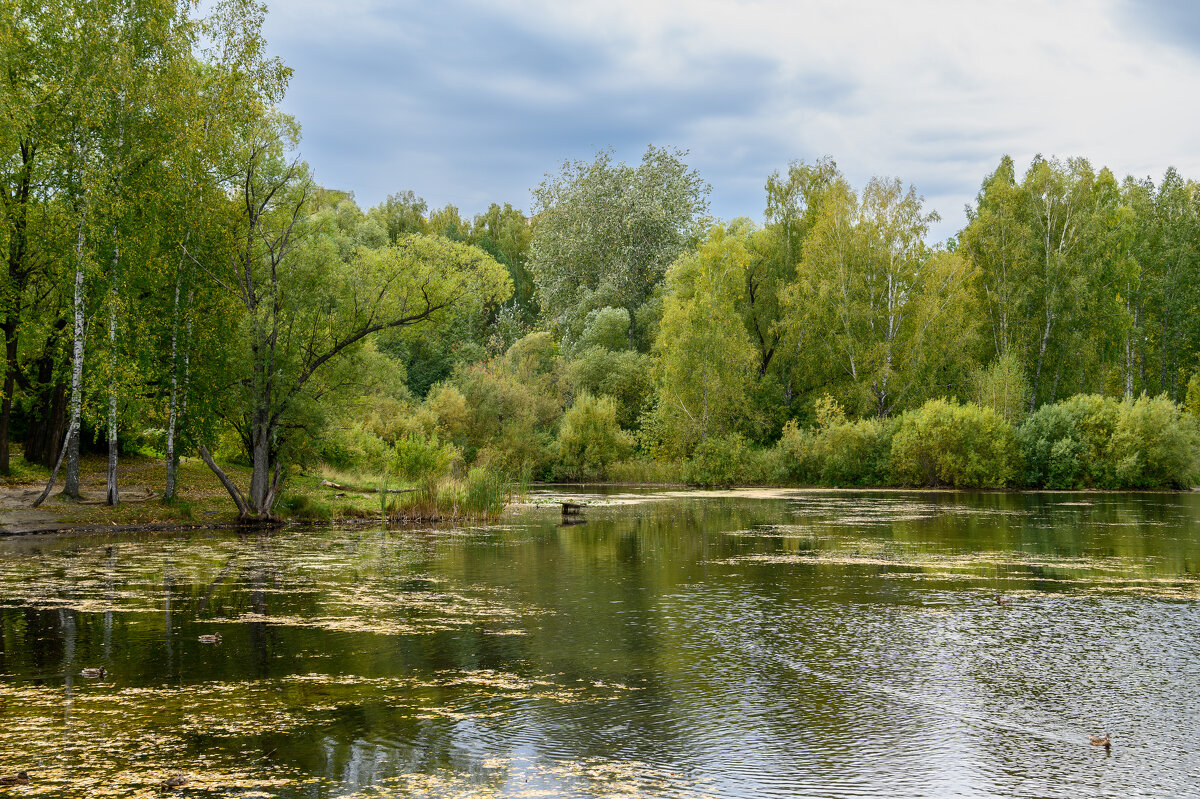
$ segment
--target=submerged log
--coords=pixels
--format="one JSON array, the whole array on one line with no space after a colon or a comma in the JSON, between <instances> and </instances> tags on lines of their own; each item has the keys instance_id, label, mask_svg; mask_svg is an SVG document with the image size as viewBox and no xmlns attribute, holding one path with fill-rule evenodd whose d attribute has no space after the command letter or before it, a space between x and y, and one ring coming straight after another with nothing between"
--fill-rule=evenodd
<instances>
[{"instance_id":1,"label":"submerged log","mask_svg":"<svg viewBox=\"0 0 1200 799\"><path fill-rule=\"evenodd\" d=\"M576 503L567 501L562 501L562 515L565 516L579 515L582 511L584 505L580 503Z\"/></svg>"}]
</instances>

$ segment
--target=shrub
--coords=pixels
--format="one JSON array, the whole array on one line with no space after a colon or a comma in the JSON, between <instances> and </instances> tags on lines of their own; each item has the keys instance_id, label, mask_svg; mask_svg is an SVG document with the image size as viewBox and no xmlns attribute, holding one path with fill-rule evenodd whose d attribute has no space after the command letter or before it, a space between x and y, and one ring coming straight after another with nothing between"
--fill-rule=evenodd
<instances>
[{"instance_id":1,"label":"shrub","mask_svg":"<svg viewBox=\"0 0 1200 799\"><path fill-rule=\"evenodd\" d=\"M817 449L817 434L812 430L800 427L794 419L788 421L784 426L781 437L775 447L783 474L783 479L802 484L812 484L820 482L821 471Z\"/></svg>"},{"instance_id":2,"label":"shrub","mask_svg":"<svg viewBox=\"0 0 1200 799\"><path fill-rule=\"evenodd\" d=\"M679 484L685 482L683 465L674 460L661 460L644 456L640 456L611 464L609 468L609 479L618 482L653 484Z\"/></svg>"},{"instance_id":3,"label":"shrub","mask_svg":"<svg viewBox=\"0 0 1200 799\"><path fill-rule=\"evenodd\" d=\"M574 359L566 363L565 369L569 382L577 392L612 397L616 400L618 421L626 428L632 429L647 406L654 392L654 362L651 356L631 350L614 351L597 346L590 346L579 351Z\"/></svg>"},{"instance_id":4,"label":"shrub","mask_svg":"<svg viewBox=\"0 0 1200 799\"><path fill-rule=\"evenodd\" d=\"M419 432L412 432L398 438L393 445L391 457L396 473L402 478L412 482L421 483L440 478L449 474L452 465L461 455L453 445L440 443L436 434L425 435Z\"/></svg>"},{"instance_id":5,"label":"shrub","mask_svg":"<svg viewBox=\"0 0 1200 799\"><path fill-rule=\"evenodd\" d=\"M701 442L694 451L691 459L685 464L684 475L686 482L697 485L712 486L724 486L753 482L753 458L746 439L738 433L708 438Z\"/></svg>"},{"instance_id":6,"label":"shrub","mask_svg":"<svg viewBox=\"0 0 1200 799\"><path fill-rule=\"evenodd\" d=\"M930 400L917 410L907 412L900 417L891 444L891 470L894 481L907 485L970 487L999 487L1009 484L1017 474L1018 452L1013 427L993 410L972 404L961 405L951 400Z\"/></svg>"},{"instance_id":7,"label":"shrub","mask_svg":"<svg viewBox=\"0 0 1200 799\"><path fill-rule=\"evenodd\" d=\"M634 445L634 438L622 429L618 423L616 402L611 397L595 397L587 393L580 395L561 421L557 441L557 455L562 475L571 479L601 479L606 478L610 464L628 456Z\"/></svg>"},{"instance_id":8,"label":"shrub","mask_svg":"<svg viewBox=\"0 0 1200 799\"><path fill-rule=\"evenodd\" d=\"M1043 406L1029 416L1017 430L1017 440L1024 466L1022 481L1025 485L1059 489L1090 487L1118 487L1111 453L1111 441L1120 413L1119 403L1113 399L1094 395L1078 395L1059 403Z\"/></svg>"},{"instance_id":9,"label":"shrub","mask_svg":"<svg viewBox=\"0 0 1200 799\"><path fill-rule=\"evenodd\" d=\"M830 485L882 485L887 483L889 478L889 453L895 424L890 420L865 419L851 422L844 422L821 430L817 438L817 455L820 482Z\"/></svg>"},{"instance_id":10,"label":"shrub","mask_svg":"<svg viewBox=\"0 0 1200 799\"><path fill-rule=\"evenodd\" d=\"M528 465L538 472L552 457L553 431L563 412L553 375L537 371L545 364L546 349L533 346L543 342L532 334L519 341L503 358L457 370L453 379L454 392L440 392L437 396L438 403L446 407L446 418L452 418L457 410L456 394L461 396L463 415L451 440L462 448L464 459L469 463L475 462L480 452L486 449L498 453L503 472L515 472ZM438 408L439 427L443 427L441 408Z\"/></svg>"},{"instance_id":11,"label":"shrub","mask_svg":"<svg viewBox=\"0 0 1200 799\"><path fill-rule=\"evenodd\" d=\"M895 423L888 420L868 419L853 421L847 419L841 406L827 395L815 401L814 410L817 426L809 430L801 429L794 420L787 422L777 448L779 454L776 461L778 478L807 484L842 485L884 485L889 479L889 452Z\"/></svg>"},{"instance_id":12,"label":"shrub","mask_svg":"<svg viewBox=\"0 0 1200 799\"><path fill-rule=\"evenodd\" d=\"M1080 395L1056 404L1044 406L1030 416L1017 432L1025 463L1024 479L1027 485L1058 489L1089 487L1108 488L1182 488L1190 486L1196 475L1200 453L1200 424L1194 416L1165 396L1118 400L1092 395Z\"/></svg>"},{"instance_id":13,"label":"shrub","mask_svg":"<svg viewBox=\"0 0 1200 799\"><path fill-rule=\"evenodd\" d=\"M1185 488L1191 485L1196 475L1200 448L1200 428L1195 417L1163 395L1153 398L1143 396L1135 400L1123 400L1112 436L1110 451L1115 482L1119 487L1136 488Z\"/></svg>"},{"instance_id":14,"label":"shrub","mask_svg":"<svg viewBox=\"0 0 1200 799\"><path fill-rule=\"evenodd\" d=\"M580 345L584 347L596 346L613 351L626 349L629 345L629 337L631 318L628 310L623 308L606 307L588 312L584 330L580 338Z\"/></svg>"},{"instance_id":15,"label":"shrub","mask_svg":"<svg viewBox=\"0 0 1200 799\"><path fill-rule=\"evenodd\" d=\"M757 485L785 485L789 482L788 469L788 461L781 450L776 447L764 447L752 446L750 452L750 469L747 482Z\"/></svg>"},{"instance_id":16,"label":"shrub","mask_svg":"<svg viewBox=\"0 0 1200 799\"><path fill-rule=\"evenodd\" d=\"M981 407L991 409L1012 425L1018 425L1025 415L1031 390L1019 360L1014 354L1010 353L996 360L986 370L981 369L974 375L973 384L975 403Z\"/></svg>"}]
</instances>

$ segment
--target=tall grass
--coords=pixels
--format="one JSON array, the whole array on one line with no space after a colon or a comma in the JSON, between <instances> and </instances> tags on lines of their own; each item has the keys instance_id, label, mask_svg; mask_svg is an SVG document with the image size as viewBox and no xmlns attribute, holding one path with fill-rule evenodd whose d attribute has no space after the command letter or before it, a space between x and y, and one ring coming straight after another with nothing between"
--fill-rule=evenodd
<instances>
[{"instance_id":1,"label":"tall grass","mask_svg":"<svg viewBox=\"0 0 1200 799\"><path fill-rule=\"evenodd\" d=\"M474 467L461 479L428 479L415 488L394 496L386 505L385 516L389 521L488 521L499 517L513 498L526 490L529 480L527 472L513 479L499 471L485 467Z\"/></svg>"}]
</instances>

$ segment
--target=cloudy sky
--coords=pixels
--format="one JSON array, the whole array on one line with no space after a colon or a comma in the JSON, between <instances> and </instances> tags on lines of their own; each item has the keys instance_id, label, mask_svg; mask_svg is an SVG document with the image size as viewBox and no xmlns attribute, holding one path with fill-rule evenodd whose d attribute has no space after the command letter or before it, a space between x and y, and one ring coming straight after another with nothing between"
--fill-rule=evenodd
<instances>
[{"instance_id":1,"label":"cloudy sky","mask_svg":"<svg viewBox=\"0 0 1200 799\"><path fill-rule=\"evenodd\" d=\"M304 126L303 154L326 186L353 191L364 208L393 192L411 188L435 207L452 203L471 216L495 200L529 208L531 188L565 159L585 158L610 145L622 160L636 161L649 143L689 150L689 161L712 184L712 213L762 219L764 178L790 161L832 155L857 187L872 175L896 176L914 185L944 218L930 236L939 240L957 231L984 175L1008 152L1023 169L1032 155L1082 155L1119 173L1159 177L1169 164L1200 179L1200 5L1189 0L969 1L798 2L794 0L605 0L601 3L560 0L276 0L265 28L272 50L296 70L285 106Z\"/></svg>"}]
</instances>

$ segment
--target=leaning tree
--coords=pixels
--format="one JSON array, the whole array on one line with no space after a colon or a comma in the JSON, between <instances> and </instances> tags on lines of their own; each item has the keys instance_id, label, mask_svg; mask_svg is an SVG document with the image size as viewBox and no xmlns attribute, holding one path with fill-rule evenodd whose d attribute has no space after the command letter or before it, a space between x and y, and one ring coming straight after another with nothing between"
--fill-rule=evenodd
<instances>
[{"instance_id":1,"label":"leaning tree","mask_svg":"<svg viewBox=\"0 0 1200 799\"><path fill-rule=\"evenodd\" d=\"M437 237L409 235L378 249L358 249L347 259L323 244L311 224L314 185L301 162L285 160L279 137L272 136L248 148L237 189L235 220L229 226L228 257L218 264L197 257L193 263L236 299L238 318L231 345L232 379L227 389L229 417L240 434L252 464L250 486L244 494L215 462L208 449L201 445L200 454L231 494L244 521L269 521L280 490L285 446L298 427L295 417L310 400L320 373L373 333L387 329L430 324L462 303L504 301L512 292L506 269L480 249Z\"/></svg>"}]
</instances>

